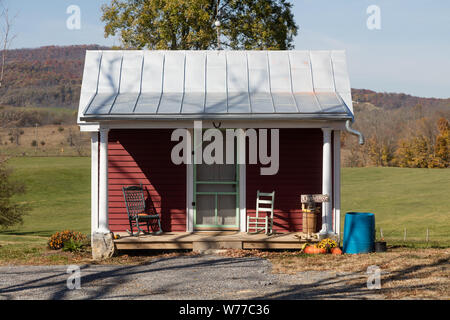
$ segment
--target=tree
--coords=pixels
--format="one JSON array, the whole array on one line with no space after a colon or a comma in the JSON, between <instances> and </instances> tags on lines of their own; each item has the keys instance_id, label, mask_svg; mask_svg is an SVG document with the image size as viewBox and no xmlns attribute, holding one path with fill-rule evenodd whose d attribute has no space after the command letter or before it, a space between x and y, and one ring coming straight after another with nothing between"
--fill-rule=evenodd
<instances>
[{"instance_id":1,"label":"tree","mask_svg":"<svg viewBox=\"0 0 450 320\"><path fill-rule=\"evenodd\" d=\"M83 139L82 133L80 132L76 133L70 128L69 128L67 137L67 141L69 144L69 146L75 148L79 156L83 156L84 146L85 148L85 142Z\"/></svg>"},{"instance_id":2,"label":"tree","mask_svg":"<svg viewBox=\"0 0 450 320\"><path fill-rule=\"evenodd\" d=\"M12 138L11 143L15 141L16 145L20 146L20 137L24 134L24 130L16 127L14 127L10 130L9 134L11 137Z\"/></svg>"},{"instance_id":3,"label":"tree","mask_svg":"<svg viewBox=\"0 0 450 320\"><path fill-rule=\"evenodd\" d=\"M9 9L0 2L0 39L1 51L0 74L0 88L2 87L6 62L7 54L9 47L15 36L11 34L13 24L13 20L10 15Z\"/></svg>"},{"instance_id":4,"label":"tree","mask_svg":"<svg viewBox=\"0 0 450 320\"><path fill-rule=\"evenodd\" d=\"M25 189L24 185L18 182L11 180L10 177L12 170L6 167L6 159L0 159L0 227L6 228L23 222L23 215L28 211L29 207L25 205L16 203L11 199L14 195L24 193Z\"/></svg>"},{"instance_id":5,"label":"tree","mask_svg":"<svg viewBox=\"0 0 450 320\"><path fill-rule=\"evenodd\" d=\"M439 134L436 138L435 149L435 155L433 163L435 167L445 168L450 166L450 152L449 148L450 144L450 125L448 120L444 118L439 118L437 127L438 125Z\"/></svg>"},{"instance_id":6,"label":"tree","mask_svg":"<svg viewBox=\"0 0 450 320\"><path fill-rule=\"evenodd\" d=\"M396 152L396 158L395 156L396 163L399 167L406 168L410 168L414 167L414 163L413 158L414 156L412 151L411 142L405 139L403 139L399 141L399 146Z\"/></svg>"},{"instance_id":7,"label":"tree","mask_svg":"<svg viewBox=\"0 0 450 320\"><path fill-rule=\"evenodd\" d=\"M198 50L217 49L222 46L229 49L278 49L283 50L293 48L293 39L297 34L298 29L291 11L292 5L285 0L112 0L110 4L102 6L103 15L101 20L106 23L105 28L105 37L118 35L124 48L137 48L181 50ZM220 21L220 45L218 39L216 21Z\"/></svg>"},{"instance_id":8,"label":"tree","mask_svg":"<svg viewBox=\"0 0 450 320\"><path fill-rule=\"evenodd\" d=\"M427 125L425 131L419 127L421 133L413 136L407 139L402 139L398 142L399 147L396 152L395 162L401 167L420 168L445 168L449 166L450 154L449 155L450 134L450 125L447 119L443 118L440 118L437 123L437 129L440 133L433 140L435 128L431 128ZM419 123L431 123L428 119L422 118Z\"/></svg>"}]
</instances>

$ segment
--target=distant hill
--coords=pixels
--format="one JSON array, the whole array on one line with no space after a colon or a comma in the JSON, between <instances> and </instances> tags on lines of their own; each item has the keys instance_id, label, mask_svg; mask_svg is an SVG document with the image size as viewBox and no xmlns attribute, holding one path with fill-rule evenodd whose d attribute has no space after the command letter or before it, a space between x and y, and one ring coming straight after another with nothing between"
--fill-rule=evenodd
<instances>
[{"instance_id":1,"label":"distant hill","mask_svg":"<svg viewBox=\"0 0 450 320\"><path fill-rule=\"evenodd\" d=\"M396 109L406 107L413 107L420 105L424 108L435 108L437 109L450 108L450 99L426 98L417 97L410 95L402 93L382 93L369 90L365 89L352 89L352 95L353 101L360 103L370 103L373 105L386 109Z\"/></svg>"},{"instance_id":2,"label":"distant hill","mask_svg":"<svg viewBox=\"0 0 450 320\"><path fill-rule=\"evenodd\" d=\"M0 90L0 105L23 107L56 107L77 108L81 85L85 54L85 50L109 49L96 45L81 45L77 46L50 46L32 49L9 50L3 86ZM380 93L365 89L353 89L353 100L360 103L368 103L380 108L391 110L406 107L413 107L420 105L424 108L434 108L438 110L450 109L450 99L421 98L401 93Z\"/></svg>"},{"instance_id":3,"label":"distant hill","mask_svg":"<svg viewBox=\"0 0 450 320\"><path fill-rule=\"evenodd\" d=\"M8 53L3 86L0 90L0 104L3 105L23 107L58 107L77 108L79 97L86 50L90 50L107 49L96 45L83 45L81 46L68 46L64 47L52 46L33 49L24 49L10 50Z\"/></svg>"}]
</instances>

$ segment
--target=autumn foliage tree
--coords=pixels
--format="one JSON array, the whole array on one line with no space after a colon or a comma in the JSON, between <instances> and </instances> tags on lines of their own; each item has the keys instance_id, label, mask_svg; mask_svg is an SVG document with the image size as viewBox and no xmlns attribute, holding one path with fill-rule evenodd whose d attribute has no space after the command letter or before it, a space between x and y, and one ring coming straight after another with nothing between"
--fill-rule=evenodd
<instances>
[{"instance_id":1,"label":"autumn foliage tree","mask_svg":"<svg viewBox=\"0 0 450 320\"><path fill-rule=\"evenodd\" d=\"M438 122L438 127L439 133L436 139L435 147L434 166L444 168L450 166L450 125L448 120L444 118L440 118Z\"/></svg>"},{"instance_id":2,"label":"autumn foliage tree","mask_svg":"<svg viewBox=\"0 0 450 320\"><path fill-rule=\"evenodd\" d=\"M390 166L394 158L394 154L395 150L394 145L386 141L382 141L376 136L371 136L367 141L367 147L366 147L369 157L375 166Z\"/></svg>"},{"instance_id":3,"label":"autumn foliage tree","mask_svg":"<svg viewBox=\"0 0 450 320\"><path fill-rule=\"evenodd\" d=\"M449 167L449 138L450 127L448 120L444 118L440 118L438 121L437 126L439 133L435 139L428 137L424 134L413 136L407 139L403 139L399 141L399 147L396 153L396 161L399 167L422 168L445 168Z\"/></svg>"},{"instance_id":4,"label":"autumn foliage tree","mask_svg":"<svg viewBox=\"0 0 450 320\"><path fill-rule=\"evenodd\" d=\"M432 155L428 151L428 144L424 136L421 135L407 140L402 140L399 142L400 146L397 151L396 159L397 163L400 167L419 168L428 168L433 158Z\"/></svg>"},{"instance_id":5,"label":"autumn foliage tree","mask_svg":"<svg viewBox=\"0 0 450 320\"><path fill-rule=\"evenodd\" d=\"M359 146L356 140L344 132L341 136L342 140L343 160L344 165L353 167L376 166L393 166L413 168L449 168L449 137L450 101L446 99L438 99L440 104L426 107L419 104L391 109L387 109L368 102L354 104L355 117L357 120L354 127L365 135L367 143L363 146ZM391 94L384 94L383 97L387 98Z\"/></svg>"},{"instance_id":6,"label":"autumn foliage tree","mask_svg":"<svg viewBox=\"0 0 450 320\"><path fill-rule=\"evenodd\" d=\"M293 5L285 0L113 0L108 4L102 6L103 15L102 20L105 24L105 36L119 36L124 48L138 48L180 50L197 50L218 49L219 45L218 41L216 21L220 21L220 47L234 49L279 49L284 50L293 48L293 39L297 34L298 28L295 23L291 9Z\"/></svg>"}]
</instances>

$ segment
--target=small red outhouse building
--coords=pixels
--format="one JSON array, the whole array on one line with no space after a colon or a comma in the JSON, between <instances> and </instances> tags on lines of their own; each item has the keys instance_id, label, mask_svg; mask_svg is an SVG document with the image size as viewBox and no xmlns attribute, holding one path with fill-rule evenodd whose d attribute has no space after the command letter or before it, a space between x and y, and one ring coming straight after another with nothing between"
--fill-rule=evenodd
<instances>
[{"instance_id":1,"label":"small red outhouse building","mask_svg":"<svg viewBox=\"0 0 450 320\"><path fill-rule=\"evenodd\" d=\"M164 232L228 231L247 232L247 216L255 215L256 191L269 192L275 191L273 230L279 233L302 232L302 209L300 198L301 194L327 194L330 201L323 204L321 222L317 231L323 234L340 234L340 133L344 130L363 137L350 127L354 119L350 86L347 70L345 52L341 51L87 51L80 101L78 122L82 131L92 133L92 234L121 233L130 227L121 187L142 184L154 209L160 216ZM239 141L232 147L229 142ZM230 141L225 138L234 134Z\"/></svg>"}]
</instances>

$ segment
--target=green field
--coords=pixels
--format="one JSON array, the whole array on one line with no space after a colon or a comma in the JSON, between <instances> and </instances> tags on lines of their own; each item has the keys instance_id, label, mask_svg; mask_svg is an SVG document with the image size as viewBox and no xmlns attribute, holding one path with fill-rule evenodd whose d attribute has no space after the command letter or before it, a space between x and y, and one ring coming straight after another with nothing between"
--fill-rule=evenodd
<instances>
[{"instance_id":1,"label":"green field","mask_svg":"<svg viewBox=\"0 0 450 320\"><path fill-rule=\"evenodd\" d=\"M66 229L71 229L85 233L90 233L90 158L61 157L51 158L25 158L14 158L9 161L10 166L14 168L13 178L25 183L27 191L24 195L16 196L17 201L28 203L32 208L29 214L25 217L23 225L0 232L0 242L10 241L14 242L33 241L43 241L54 232Z\"/></svg>"},{"instance_id":2,"label":"green field","mask_svg":"<svg viewBox=\"0 0 450 320\"><path fill-rule=\"evenodd\" d=\"M430 240L450 245L450 169L413 169L391 168L344 168L342 174L342 227L343 229L345 212L352 211L372 212L376 214L377 231L381 227L387 240L402 240L405 227L407 231L407 240L425 240L426 228L430 229ZM90 158L13 158L9 163L15 170L13 177L24 182L27 187L27 193L16 198L17 200L30 204L32 208L23 225L6 231L0 231L0 243L44 242L52 233L66 229L71 229L85 233L90 233Z\"/></svg>"},{"instance_id":3,"label":"green field","mask_svg":"<svg viewBox=\"0 0 450 320\"><path fill-rule=\"evenodd\" d=\"M450 244L450 169L420 169L398 168L344 168L342 172L342 231L343 229L345 212L354 211L375 213L377 233L379 238L379 229L382 229L385 239L390 240L403 240L405 227L408 241L425 241L427 229L429 229L429 241Z\"/></svg>"}]
</instances>

